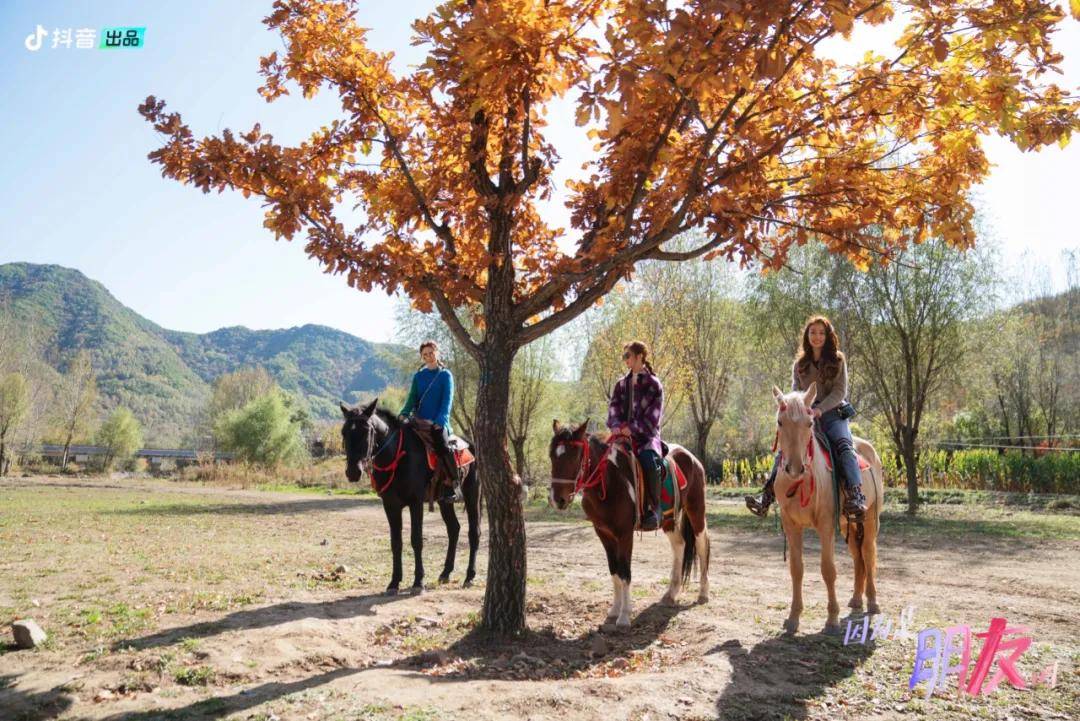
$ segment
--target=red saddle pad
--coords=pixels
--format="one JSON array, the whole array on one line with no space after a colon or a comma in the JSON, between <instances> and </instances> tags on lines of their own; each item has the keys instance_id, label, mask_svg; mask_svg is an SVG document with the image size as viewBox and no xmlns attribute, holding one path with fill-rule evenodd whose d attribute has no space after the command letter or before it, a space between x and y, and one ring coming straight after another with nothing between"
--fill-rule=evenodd
<instances>
[{"instance_id":1,"label":"red saddle pad","mask_svg":"<svg viewBox=\"0 0 1080 721\"><path fill-rule=\"evenodd\" d=\"M455 456L458 468L463 467L468 465L476 459L468 448L464 448L455 451ZM429 451L427 455L429 469L433 470L436 468L437 458L434 452Z\"/></svg>"}]
</instances>

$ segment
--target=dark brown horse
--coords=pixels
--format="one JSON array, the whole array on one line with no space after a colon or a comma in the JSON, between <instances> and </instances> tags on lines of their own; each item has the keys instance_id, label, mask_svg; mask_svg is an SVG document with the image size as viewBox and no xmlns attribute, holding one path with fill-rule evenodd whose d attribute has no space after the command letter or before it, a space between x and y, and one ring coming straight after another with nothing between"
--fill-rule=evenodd
<instances>
[{"instance_id":1,"label":"dark brown horse","mask_svg":"<svg viewBox=\"0 0 1080 721\"><path fill-rule=\"evenodd\" d=\"M625 443L587 434L588 421L576 427L564 426L556 420L553 425L554 436L548 448L552 469L550 502L561 511L569 508L577 491L582 492L582 506L605 550L613 585L613 604L604 623L626 628L630 626L631 606L631 560L638 509L633 455ZM686 449L672 444L668 454L688 480L675 505L676 512L662 524L672 548L672 567L669 587L661 601L674 606L682 587L689 577L696 559L699 569L700 582L698 602L708 601L708 571L710 547L705 514L705 472L700 462Z\"/></svg>"},{"instance_id":2,"label":"dark brown horse","mask_svg":"<svg viewBox=\"0 0 1080 721\"><path fill-rule=\"evenodd\" d=\"M390 528L393 565L391 580L386 590L388 594L397 594L402 578L402 513L405 508L410 509L411 543L414 555L414 577L411 592L418 593L423 589L424 570L422 560L423 526L423 509L427 489L433 473L428 464L427 451L421 439L411 427L401 423L392 412L378 408L376 399L365 406L357 408L341 405L344 418L342 433L346 459L346 477L351 482L359 482L363 470L367 470L381 499ZM480 538L480 488L475 463L470 464L461 486L468 523L469 558L464 585L470 586L476 574L476 556ZM439 583L447 583L454 568L460 524L452 501L440 500L438 506L447 529L448 545L444 566L438 578Z\"/></svg>"}]
</instances>

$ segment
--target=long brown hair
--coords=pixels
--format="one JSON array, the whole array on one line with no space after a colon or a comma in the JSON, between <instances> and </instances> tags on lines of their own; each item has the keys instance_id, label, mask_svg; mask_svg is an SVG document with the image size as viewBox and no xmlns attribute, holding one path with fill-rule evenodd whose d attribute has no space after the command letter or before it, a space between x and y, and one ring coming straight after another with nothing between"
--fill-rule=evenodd
<instances>
[{"instance_id":1,"label":"long brown hair","mask_svg":"<svg viewBox=\"0 0 1080 721\"><path fill-rule=\"evenodd\" d=\"M845 356L840 350L838 335L828 318L822 315L816 315L809 318L803 327L801 345L796 355L795 363L800 374L805 374L813 360L813 351L809 339L809 329L816 324L822 324L825 330L826 340L821 352L820 367L822 382L831 383L838 373Z\"/></svg>"},{"instance_id":2,"label":"long brown hair","mask_svg":"<svg viewBox=\"0 0 1080 721\"><path fill-rule=\"evenodd\" d=\"M623 350L628 351L634 355L641 355L642 357L644 366L651 375L656 375L653 368L647 359L649 350L646 344L640 340L636 340L625 344Z\"/></svg>"}]
</instances>

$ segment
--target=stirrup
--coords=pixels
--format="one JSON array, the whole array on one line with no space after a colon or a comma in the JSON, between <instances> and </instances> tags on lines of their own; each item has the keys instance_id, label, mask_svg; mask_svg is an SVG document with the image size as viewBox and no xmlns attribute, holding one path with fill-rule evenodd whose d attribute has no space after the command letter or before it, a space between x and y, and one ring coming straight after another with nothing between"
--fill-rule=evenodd
<instances>
[{"instance_id":1,"label":"stirrup","mask_svg":"<svg viewBox=\"0 0 1080 721\"><path fill-rule=\"evenodd\" d=\"M660 526L661 520L660 522L659 513L654 509L649 509L642 514L640 530L648 532L657 530ZM651 524L647 521L654 519L655 523Z\"/></svg>"},{"instance_id":2,"label":"stirrup","mask_svg":"<svg viewBox=\"0 0 1080 721\"><path fill-rule=\"evenodd\" d=\"M864 521L867 508L867 502L859 487L853 487L855 488L845 489L845 499L842 510L844 515L854 522L860 523Z\"/></svg>"}]
</instances>

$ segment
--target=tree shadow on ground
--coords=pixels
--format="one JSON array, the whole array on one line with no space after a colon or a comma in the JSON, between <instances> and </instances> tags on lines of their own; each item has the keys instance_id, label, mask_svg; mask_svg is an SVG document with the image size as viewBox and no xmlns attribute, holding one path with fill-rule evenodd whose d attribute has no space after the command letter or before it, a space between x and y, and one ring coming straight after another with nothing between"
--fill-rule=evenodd
<instances>
[{"instance_id":1,"label":"tree shadow on ground","mask_svg":"<svg viewBox=\"0 0 1080 721\"><path fill-rule=\"evenodd\" d=\"M24 691L16 688L17 674L1 674L0 679L0 708L3 712L1 716L4 720L19 721L42 721L57 718L73 705L73 700L68 689L62 686L38 693ZM5 654L9 652L9 647L4 647Z\"/></svg>"},{"instance_id":2,"label":"tree shadow on ground","mask_svg":"<svg viewBox=\"0 0 1080 721\"><path fill-rule=\"evenodd\" d=\"M404 598L408 594L386 595L380 593L341 598L332 601L303 603L299 602L288 602L238 611L219 619L166 629L146 636L119 640L111 646L114 651L128 649L141 650L172 645L185 638L204 638L230 631L256 629L279 625L303 619L344 619L367 615L374 615L374 608Z\"/></svg>"},{"instance_id":3,"label":"tree shadow on ground","mask_svg":"<svg viewBox=\"0 0 1080 721\"><path fill-rule=\"evenodd\" d=\"M726 721L746 721L762 719L803 719L808 717L813 700L824 696L826 690L849 678L874 653L874 645L852 644L844 647L840 638L819 634L793 636L783 635L763 640L748 650L737 640L728 640L705 654L722 653L727 655L732 667L732 677L716 703L717 718Z\"/></svg>"},{"instance_id":4,"label":"tree shadow on ground","mask_svg":"<svg viewBox=\"0 0 1080 721\"><path fill-rule=\"evenodd\" d=\"M321 686L337 679L363 672L362 668L341 667L310 677L289 682L270 682L244 690L229 696L217 696L202 700L180 708L122 712L106 717L100 721L179 721L183 719L218 719L296 693Z\"/></svg>"},{"instance_id":5,"label":"tree shadow on ground","mask_svg":"<svg viewBox=\"0 0 1080 721\"><path fill-rule=\"evenodd\" d=\"M319 511L345 511L360 507L380 507L381 503L377 497L352 497L334 496L325 498L305 499L293 499L278 501L269 500L262 502L201 504L196 502L159 504L152 503L102 512L106 515L166 517L208 515L256 515L261 516L284 515L293 515Z\"/></svg>"},{"instance_id":6,"label":"tree shadow on ground","mask_svg":"<svg viewBox=\"0 0 1080 721\"><path fill-rule=\"evenodd\" d=\"M692 606L685 603L673 607L656 601L634 616L631 629L614 629L608 626L570 637L559 634L550 628L528 631L519 638L511 640L494 640L482 633L471 632L446 648L416 654L393 662L392 667L407 670L425 671L425 677L435 684L479 680L556 680L585 675L600 666L608 666L622 670L631 667L636 653L646 649L657 641L677 615ZM593 653L593 645L601 638L606 648L602 654Z\"/></svg>"},{"instance_id":7,"label":"tree shadow on ground","mask_svg":"<svg viewBox=\"0 0 1080 721\"><path fill-rule=\"evenodd\" d=\"M496 641L476 632L472 632L444 649L415 654L390 663L378 663L362 667L339 667L311 677L289 682L270 682L227 696L216 696L177 709L123 712L108 717L102 721L168 721L193 718L202 719L218 719L302 691L318 687L338 679L377 669L387 669L424 674L424 680L431 683L448 683L481 680L561 680L609 663L629 665L632 654L653 644L675 616L690 606L668 607L655 602L635 616L631 630L605 633L589 632L578 638L563 638L548 630L529 632L514 640ZM588 652L596 635L602 635L610 646L604 656L590 657ZM177 639L191 632L190 628L167 632Z\"/></svg>"}]
</instances>

